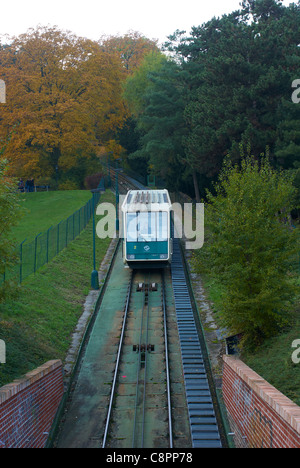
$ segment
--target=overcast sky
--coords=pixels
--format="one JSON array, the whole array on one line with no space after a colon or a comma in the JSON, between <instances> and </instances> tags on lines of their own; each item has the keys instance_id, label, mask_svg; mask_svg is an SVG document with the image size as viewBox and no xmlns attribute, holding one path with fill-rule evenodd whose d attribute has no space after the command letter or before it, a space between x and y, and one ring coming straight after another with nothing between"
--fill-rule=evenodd
<instances>
[{"instance_id":1,"label":"overcast sky","mask_svg":"<svg viewBox=\"0 0 300 468\"><path fill-rule=\"evenodd\" d=\"M240 0L152 0L148 1L136 0L48 0L21 0L3 1L0 7L0 34L18 35L25 32L30 28L34 28L39 25L46 26L57 26L63 30L69 30L79 36L83 36L97 41L102 35L122 35L131 30L140 32L150 39L158 39L161 44L164 40L177 29L190 31L192 26L197 26L210 19L214 16L221 16L226 13L239 9ZM282 4L287 5L291 2L284 0Z\"/></svg>"}]
</instances>

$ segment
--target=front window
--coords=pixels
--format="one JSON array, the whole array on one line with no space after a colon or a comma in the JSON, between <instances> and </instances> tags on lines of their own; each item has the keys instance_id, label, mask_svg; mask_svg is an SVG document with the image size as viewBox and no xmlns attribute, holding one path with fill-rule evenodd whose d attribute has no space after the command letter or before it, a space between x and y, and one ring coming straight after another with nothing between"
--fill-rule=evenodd
<instances>
[{"instance_id":1,"label":"front window","mask_svg":"<svg viewBox=\"0 0 300 468\"><path fill-rule=\"evenodd\" d=\"M147 212L127 213L127 242L142 242L165 241L168 239L168 212L151 212Z\"/></svg>"},{"instance_id":2,"label":"front window","mask_svg":"<svg viewBox=\"0 0 300 468\"><path fill-rule=\"evenodd\" d=\"M130 242L137 242L137 218L136 213L128 213L127 216L127 241Z\"/></svg>"},{"instance_id":3,"label":"front window","mask_svg":"<svg viewBox=\"0 0 300 468\"><path fill-rule=\"evenodd\" d=\"M147 242L156 241L156 213L150 212L142 212L138 213L138 220L137 231L138 241L141 242Z\"/></svg>"}]
</instances>

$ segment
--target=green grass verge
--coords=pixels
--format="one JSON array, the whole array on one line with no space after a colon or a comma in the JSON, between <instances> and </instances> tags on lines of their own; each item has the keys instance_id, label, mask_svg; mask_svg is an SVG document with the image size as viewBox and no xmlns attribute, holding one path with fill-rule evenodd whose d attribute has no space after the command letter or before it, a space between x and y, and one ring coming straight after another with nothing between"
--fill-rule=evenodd
<instances>
[{"instance_id":1,"label":"green grass verge","mask_svg":"<svg viewBox=\"0 0 300 468\"><path fill-rule=\"evenodd\" d=\"M257 373L298 405L300 406L300 364L293 363L292 358L292 353L296 350L291 347L294 340L300 339L300 306L297 311L297 317L292 325L290 329L266 341L262 347L254 354L244 354L243 361Z\"/></svg>"},{"instance_id":2,"label":"green grass verge","mask_svg":"<svg viewBox=\"0 0 300 468\"><path fill-rule=\"evenodd\" d=\"M34 239L39 233L47 231L50 227L55 225L66 219L76 211L87 203L92 196L91 191L77 190L72 191L60 191L28 193L20 194L23 201L22 205L25 209L25 213L19 224L13 228L12 235L19 245L26 237L28 242Z\"/></svg>"},{"instance_id":3,"label":"green grass verge","mask_svg":"<svg viewBox=\"0 0 300 468\"><path fill-rule=\"evenodd\" d=\"M6 364L0 364L0 386L4 385L19 377L49 360L56 359L65 359L71 342L72 334L83 311L83 305L90 289L93 261L92 238L92 220L83 232L49 264L40 269L35 275L31 275L22 285L17 287L16 297L11 299L0 305L0 338L6 342ZM101 262L112 239L100 239L96 238L96 250L97 266ZM101 196L101 202L114 202L114 196L110 191Z\"/></svg>"},{"instance_id":4,"label":"green grass verge","mask_svg":"<svg viewBox=\"0 0 300 468\"><path fill-rule=\"evenodd\" d=\"M253 353L242 351L241 358L246 364L277 389L297 404L300 405L300 364L293 363L292 358L292 353L296 350L291 346L294 340L300 339L300 305L294 307L293 316L293 322L280 333L272 338L267 340L257 349ZM216 314L215 317L218 323L218 303L220 303L222 291L219 284L206 273L201 275L204 287L212 304L212 308ZM300 285L300 277L298 281Z\"/></svg>"}]
</instances>

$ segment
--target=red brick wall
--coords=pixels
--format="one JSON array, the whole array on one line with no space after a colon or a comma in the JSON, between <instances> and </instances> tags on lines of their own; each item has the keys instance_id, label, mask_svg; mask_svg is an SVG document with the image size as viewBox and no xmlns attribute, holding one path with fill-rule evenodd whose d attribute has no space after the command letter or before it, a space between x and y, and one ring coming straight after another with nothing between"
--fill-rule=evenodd
<instances>
[{"instance_id":1,"label":"red brick wall","mask_svg":"<svg viewBox=\"0 0 300 468\"><path fill-rule=\"evenodd\" d=\"M33 371L29 373L23 378L0 388L0 448L42 448L44 447L57 410L63 394L63 379L62 364L60 360L50 361Z\"/></svg>"},{"instance_id":2,"label":"red brick wall","mask_svg":"<svg viewBox=\"0 0 300 468\"><path fill-rule=\"evenodd\" d=\"M226 406L231 428L234 433L235 442L237 447L266 448L300 448L300 407L291 401L252 370L241 361L231 356L224 356L223 381L222 387L223 395Z\"/></svg>"}]
</instances>

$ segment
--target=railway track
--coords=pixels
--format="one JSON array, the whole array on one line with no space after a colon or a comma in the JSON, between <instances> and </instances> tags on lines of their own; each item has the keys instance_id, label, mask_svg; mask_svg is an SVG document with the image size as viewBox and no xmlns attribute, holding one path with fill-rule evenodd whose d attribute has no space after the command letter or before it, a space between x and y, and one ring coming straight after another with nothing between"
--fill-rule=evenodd
<instances>
[{"instance_id":1,"label":"railway track","mask_svg":"<svg viewBox=\"0 0 300 468\"><path fill-rule=\"evenodd\" d=\"M106 287L105 292L75 375L69 397L53 446L59 448L152 448L191 447L190 433L182 370L180 363L180 351L170 269L163 274L158 270L132 272L123 267L121 250L119 247Z\"/></svg>"},{"instance_id":2,"label":"railway track","mask_svg":"<svg viewBox=\"0 0 300 468\"><path fill-rule=\"evenodd\" d=\"M57 435L52 446L62 448L212 448L223 447L212 395L192 306L178 239L174 239L174 252L171 267L164 270L136 271L124 269L120 245L117 251L99 308L95 313L94 323L77 370ZM123 180L124 190L128 189L127 182Z\"/></svg>"},{"instance_id":3,"label":"railway track","mask_svg":"<svg viewBox=\"0 0 300 468\"><path fill-rule=\"evenodd\" d=\"M115 169L111 167L110 170L110 177L111 181L112 189L115 190L117 177L118 177L118 185L119 193L126 194L129 190L144 189L146 188L139 182L127 176L122 172Z\"/></svg>"},{"instance_id":4,"label":"railway track","mask_svg":"<svg viewBox=\"0 0 300 468\"><path fill-rule=\"evenodd\" d=\"M166 297L163 271L132 272L126 300L124 318L110 399L103 440L102 447L140 448L157 446L164 447L173 447L171 388L168 347Z\"/></svg>"}]
</instances>

